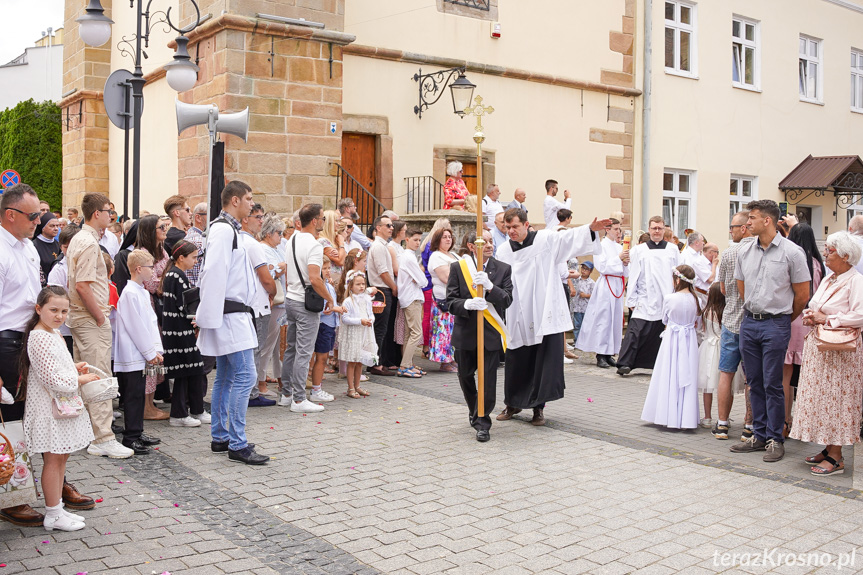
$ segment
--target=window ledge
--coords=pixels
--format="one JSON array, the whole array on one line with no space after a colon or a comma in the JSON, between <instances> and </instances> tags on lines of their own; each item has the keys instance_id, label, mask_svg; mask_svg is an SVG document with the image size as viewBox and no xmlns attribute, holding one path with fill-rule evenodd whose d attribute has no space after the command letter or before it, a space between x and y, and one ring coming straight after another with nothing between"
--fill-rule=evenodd
<instances>
[{"instance_id":1,"label":"window ledge","mask_svg":"<svg viewBox=\"0 0 863 575\"><path fill-rule=\"evenodd\" d=\"M863 108L852 108L849 110L853 113L859 114L863 114Z\"/></svg>"},{"instance_id":2,"label":"window ledge","mask_svg":"<svg viewBox=\"0 0 863 575\"><path fill-rule=\"evenodd\" d=\"M816 105L823 106L825 105L823 101L821 101L813 99L806 98L801 96L800 99L801 102L812 104Z\"/></svg>"},{"instance_id":3,"label":"window ledge","mask_svg":"<svg viewBox=\"0 0 863 575\"><path fill-rule=\"evenodd\" d=\"M756 93L762 93L762 90L758 87L751 86L743 84L737 83L732 82L733 88Z\"/></svg>"},{"instance_id":4,"label":"window ledge","mask_svg":"<svg viewBox=\"0 0 863 575\"><path fill-rule=\"evenodd\" d=\"M664 68L666 74L695 80L699 80L698 75L693 73L681 71L671 68Z\"/></svg>"}]
</instances>

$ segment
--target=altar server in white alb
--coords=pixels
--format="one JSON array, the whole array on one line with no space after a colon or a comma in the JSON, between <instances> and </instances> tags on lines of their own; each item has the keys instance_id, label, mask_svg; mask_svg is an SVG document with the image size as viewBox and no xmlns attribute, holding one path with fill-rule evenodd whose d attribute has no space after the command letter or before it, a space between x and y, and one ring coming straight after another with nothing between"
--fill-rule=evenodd
<instances>
[{"instance_id":1,"label":"altar server in white alb","mask_svg":"<svg viewBox=\"0 0 863 575\"><path fill-rule=\"evenodd\" d=\"M212 452L228 452L229 460L255 465L267 463L269 457L256 453L246 440L245 422L250 390L258 380L253 355L258 342L250 305L256 293L255 273L249 261L243 242L239 241L240 220L249 216L254 205L251 188L243 182L231 181L226 186L221 195L222 210L219 217L211 223L208 231L205 258L200 277L200 301L195 321L200 329L198 347L203 355L216 357L216 375L212 390L211 437Z\"/></svg>"},{"instance_id":2,"label":"altar server in white alb","mask_svg":"<svg viewBox=\"0 0 863 575\"><path fill-rule=\"evenodd\" d=\"M633 248L630 253L629 276L626 298L626 304L632 311L626 332L617 361L618 375L625 375L637 368L653 368L660 346L660 336L664 329L663 321L663 298L674 291L672 270L678 265L680 255L677 247L663 239L665 228L664 219L659 216L652 216L649 221L648 233L650 237L648 241Z\"/></svg>"},{"instance_id":3,"label":"altar server in white alb","mask_svg":"<svg viewBox=\"0 0 863 575\"><path fill-rule=\"evenodd\" d=\"M621 225L619 220L612 218L610 227L601 243L602 252L594 257L594 265L600 276L589 301L575 347L582 350L596 353L596 365L605 369L616 365L612 356L618 353L621 345L623 324L623 298L625 290L625 279L629 274L630 250L624 250L620 243L621 233Z\"/></svg>"},{"instance_id":4,"label":"altar server in white alb","mask_svg":"<svg viewBox=\"0 0 863 575\"><path fill-rule=\"evenodd\" d=\"M700 322L701 310L698 298L694 288L695 273L690 266L682 265L673 269L675 292L665 296L661 322L667 326L662 334L660 351L653 371L641 418L642 420L675 429L695 429L699 422L698 390L697 386L698 370L698 350L696 324Z\"/></svg>"},{"instance_id":5,"label":"altar server in white alb","mask_svg":"<svg viewBox=\"0 0 863 575\"><path fill-rule=\"evenodd\" d=\"M571 330L573 326L566 299L560 284L558 265L578 256L595 255L601 252L600 242L596 232L608 228L612 220L595 220L590 224L562 231L544 230L530 231L526 212L512 207L504 216L510 240L498 248L496 258L512 267L513 301L506 314L506 325L511 338L505 355L505 410L498 416L498 420L507 420L523 409L533 408L532 425L543 425L545 421L543 411L546 403L563 397L565 388L563 367L564 349L564 333Z\"/></svg>"}]
</instances>

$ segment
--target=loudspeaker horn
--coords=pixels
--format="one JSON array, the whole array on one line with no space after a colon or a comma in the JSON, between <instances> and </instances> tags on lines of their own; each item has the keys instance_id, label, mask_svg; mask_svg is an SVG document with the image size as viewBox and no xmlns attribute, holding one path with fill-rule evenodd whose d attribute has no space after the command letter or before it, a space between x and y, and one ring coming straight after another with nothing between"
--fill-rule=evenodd
<instances>
[{"instance_id":1,"label":"loudspeaker horn","mask_svg":"<svg viewBox=\"0 0 863 575\"><path fill-rule=\"evenodd\" d=\"M187 128L201 124L205 125L209 124L211 114L217 119L219 116L218 108L213 104L205 105L199 105L189 104L176 100L175 104L178 128L178 134L183 132Z\"/></svg>"},{"instance_id":2,"label":"loudspeaker horn","mask_svg":"<svg viewBox=\"0 0 863 575\"><path fill-rule=\"evenodd\" d=\"M249 127L249 111L248 107L242 111L234 113L224 113L219 115L216 122L216 131L220 133L227 133L241 138L247 143Z\"/></svg>"}]
</instances>

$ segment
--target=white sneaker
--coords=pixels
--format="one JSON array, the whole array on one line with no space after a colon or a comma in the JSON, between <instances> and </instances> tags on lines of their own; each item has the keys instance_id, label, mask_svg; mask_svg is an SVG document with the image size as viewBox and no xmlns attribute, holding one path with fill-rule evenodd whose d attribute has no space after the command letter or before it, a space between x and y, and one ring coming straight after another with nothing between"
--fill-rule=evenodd
<instances>
[{"instance_id":1,"label":"white sneaker","mask_svg":"<svg viewBox=\"0 0 863 575\"><path fill-rule=\"evenodd\" d=\"M292 402L290 409L292 412L301 413L312 413L324 411L324 406L313 403L307 399L300 403Z\"/></svg>"},{"instance_id":2,"label":"white sneaker","mask_svg":"<svg viewBox=\"0 0 863 575\"><path fill-rule=\"evenodd\" d=\"M120 459L128 458L135 454L133 450L124 446L114 439L100 444L92 443L88 446L87 451L89 455L104 456L111 458Z\"/></svg>"},{"instance_id":3,"label":"white sneaker","mask_svg":"<svg viewBox=\"0 0 863 575\"><path fill-rule=\"evenodd\" d=\"M564 364L571 364L575 361L564 356L563 361Z\"/></svg>"},{"instance_id":4,"label":"white sneaker","mask_svg":"<svg viewBox=\"0 0 863 575\"><path fill-rule=\"evenodd\" d=\"M567 349L571 351L573 351L575 349L574 345L567 343Z\"/></svg>"},{"instance_id":5,"label":"white sneaker","mask_svg":"<svg viewBox=\"0 0 863 575\"><path fill-rule=\"evenodd\" d=\"M280 398L277 403L278 406L287 407L291 407L292 405L292 398L289 396L281 395Z\"/></svg>"},{"instance_id":6,"label":"white sneaker","mask_svg":"<svg viewBox=\"0 0 863 575\"><path fill-rule=\"evenodd\" d=\"M200 414L192 414L191 417L198 420L203 424L211 424L211 417L210 413L205 410Z\"/></svg>"},{"instance_id":7,"label":"white sneaker","mask_svg":"<svg viewBox=\"0 0 863 575\"><path fill-rule=\"evenodd\" d=\"M43 521L44 528L48 531L58 530L65 531L75 531L83 529L85 527L85 523L80 521L76 521L61 513L54 515L46 515Z\"/></svg>"},{"instance_id":8,"label":"white sneaker","mask_svg":"<svg viewBox=\"0 0 863 575\"><path fill-rule=\"evenodd\" d=\"M711 429L713 426L713 420L710 418L702 418L700 421L700 426L703 428Z\"/></svg>"},{"instance_id":9,"label":"white sneaker","mask_svg":"<svg viewBox=\"0 0 863 575\"><path fill-rule=\"evenodd\" d=\"M313 402L330 402L334 400L334 396L325 391L322 389L317 392L313 391L310 395L310 400Z\"/></svg>"},{"instance_id":10,"label":"white sneaker","mask_svg":"<svg viewBox=\"0 0 863 575\"><path fill-rule=\"evenodd\" d=\"M178 418L170 417L170 426L177 427L196 427L200 426L202 422L198 419L194 418L190 416L183 418Z\"/></svg>"},{"instance_id":11,"label":"white sneaker","mask_svg":"<svg viewBox=\"0 0 863 575\"><path fill-rule=\"evenodd\" d=\"M369 377L365 374L361 374L360 376L360 380L361 382L365 382L369 381Z\"/></svg>"}]
</instances>

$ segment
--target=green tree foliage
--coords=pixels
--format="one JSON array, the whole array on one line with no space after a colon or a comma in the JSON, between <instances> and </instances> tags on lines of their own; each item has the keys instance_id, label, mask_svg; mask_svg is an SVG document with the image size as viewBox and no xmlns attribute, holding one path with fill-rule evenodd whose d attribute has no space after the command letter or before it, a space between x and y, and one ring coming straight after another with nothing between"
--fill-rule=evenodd
<instances>
[{"instance_id":1,"label":"green tree foliage","mask_svg":"<svg viewBox=\"0 0 863 575\"><path fill-rule=\"evenodd\" d=\"M0 113L0 170L13 169L19 173L23 182L31 186L37 193L40 199L47 201L53 210L60 210L62 206L62 136L61 111L55 103L49 101L37 103L30 99Z\"/></svg>"}]
</instances>

